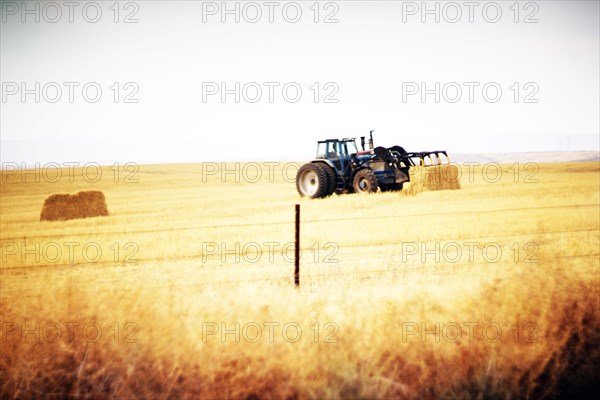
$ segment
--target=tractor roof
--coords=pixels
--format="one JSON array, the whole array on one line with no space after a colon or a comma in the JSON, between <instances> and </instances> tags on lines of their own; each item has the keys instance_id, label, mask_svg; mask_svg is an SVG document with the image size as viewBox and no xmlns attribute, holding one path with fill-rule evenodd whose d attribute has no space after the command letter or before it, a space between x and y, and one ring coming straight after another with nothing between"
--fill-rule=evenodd
<instances>
[{"instance_id":1,"label":"tractor roof","mask_svg":"<svg viewBox=\"0 0 600 400\"><path fill-rule=\"evenodd\" d=\"M327 139L318 141L319 143L332 142L348 142L357 140L354 138L343 138L341 139Z\"/></svg>"}]
</instances>

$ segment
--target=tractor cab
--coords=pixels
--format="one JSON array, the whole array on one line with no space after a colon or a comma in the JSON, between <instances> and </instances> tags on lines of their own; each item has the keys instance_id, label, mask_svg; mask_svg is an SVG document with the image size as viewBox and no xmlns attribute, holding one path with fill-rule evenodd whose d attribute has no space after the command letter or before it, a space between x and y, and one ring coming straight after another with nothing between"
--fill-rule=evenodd
<instances>
[{"instance_id":1,"label":"tractor cab","mask_svg":"<svg viewBox=\"0 0 600 400\"><path fill-rule=\"evenodd\" d=\"M318 142L316 158L318 160L327 160L331 162L336 170L342 171L350 161L352 155L356 154L358 151L355 140L354 138L345 138L343 139L329 139Z\"/></svg>"},{"instance_id":2,"label":"tractor cab","mask_svg":"<svg viewBox=\"0 0 600 400\"><path fill-rule=\"evenodd\" d=\"M343 139L329 139L322 141L318 142L316 159L324 159L349 158L351 154L354 154L358 152L354 138L345 138Z\"/></svg>"}]
</instances>

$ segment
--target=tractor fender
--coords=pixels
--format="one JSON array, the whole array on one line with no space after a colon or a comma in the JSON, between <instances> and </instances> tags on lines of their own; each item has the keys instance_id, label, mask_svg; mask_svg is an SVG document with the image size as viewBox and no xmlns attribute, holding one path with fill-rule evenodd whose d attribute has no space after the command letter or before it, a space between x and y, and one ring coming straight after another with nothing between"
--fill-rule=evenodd
<instances>
[{"instance_id":1,"label":"tractor fender","mask_svg":"<svg viewBox=\"0 0 600 400\"><path fill-rule=\"evenodd\" d=\"M314 159L316 160L312 160L311 163L323 163L331 167L334 171L336 170L335 167L331 161L326 159Z\"/></svg>"},{"instance_id":2,"label":"tractor fender","mask_svg":"<svg viewBox=\"0 0 600 400\"><path fill-rule=\"evenodd\" d=\"M313 163L317 163L324 164L330 167L330 169L333 173L333 176L337 177L339 175L337 170L333 163L329 160L325 159L316 159L310 162Z\"/></svg>"}]
</instances>

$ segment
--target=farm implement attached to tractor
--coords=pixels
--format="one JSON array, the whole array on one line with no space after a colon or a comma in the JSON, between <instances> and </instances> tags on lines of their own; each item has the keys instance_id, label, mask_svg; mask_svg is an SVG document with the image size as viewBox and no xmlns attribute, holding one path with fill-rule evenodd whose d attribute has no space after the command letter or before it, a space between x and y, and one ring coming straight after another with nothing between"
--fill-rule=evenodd
<instances>
[{"instance_id":1,"label":"farm implement attached to tractor","mask_svg":"<svg viewBox=\"0 0 600 400\"><path fill-rule=\"evenodd\" d=\"M446 151L407 152L400 146L386 147L374 147L371 130L368 144L369 148L365 150L365 137L361 137L361 151L356 147L356 138L329 139L318 142L316 158L299 169L296 179L297 190L302 197L321 198L337 193L375 193L379 188L382 192L403 190L406 184L410 193L415 193L425 190L460 189L457 166L451 165Z\"/></svg>"}]
</instances>

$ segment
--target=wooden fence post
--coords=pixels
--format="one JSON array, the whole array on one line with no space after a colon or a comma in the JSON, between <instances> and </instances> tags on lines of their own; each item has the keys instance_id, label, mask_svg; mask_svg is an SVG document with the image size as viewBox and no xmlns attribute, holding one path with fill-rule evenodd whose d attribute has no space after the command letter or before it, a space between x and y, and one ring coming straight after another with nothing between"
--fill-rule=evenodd
<instances>
[{"instance_id":1,"label":"wooden fence post","mask_svg":"<svg viewBox=\"0 0 600 400\"><path fill-rule=\"evenodd\" d=\"M296 204L295 207L295 264L294 279L296 287L299 287L300 283L300 204Z\"/></svg>"}]
</instances>

